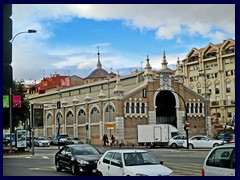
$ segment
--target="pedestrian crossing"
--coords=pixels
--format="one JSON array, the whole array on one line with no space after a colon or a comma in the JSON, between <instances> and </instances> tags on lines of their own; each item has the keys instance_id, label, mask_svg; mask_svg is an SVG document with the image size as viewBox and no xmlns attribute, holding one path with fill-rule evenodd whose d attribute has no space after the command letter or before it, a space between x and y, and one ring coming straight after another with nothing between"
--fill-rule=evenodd
<instances>
[{"instance_id":1,"label":"pedestrian crossing","mask_svg":"<svg viewBox=\"0 0 240 180\"><path fill-rule=\"evenodd\" d=\"M174 163L164 162L164 165L173 170L173 176L201 176L202 166L203 165L192 163Z\"/></svg>"}]
</instances>

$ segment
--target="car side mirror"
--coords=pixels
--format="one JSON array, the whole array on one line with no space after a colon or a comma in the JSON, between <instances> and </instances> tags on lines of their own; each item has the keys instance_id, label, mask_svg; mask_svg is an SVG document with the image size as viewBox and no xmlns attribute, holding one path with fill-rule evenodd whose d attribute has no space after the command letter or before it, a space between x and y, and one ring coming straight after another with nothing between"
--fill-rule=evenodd
<instances>
[{"instance_id":1,"label":"car side mirror","mask_svg":"<svg viewBox=\"0 0 240 180\"><path fill-rule=\"evenodd\" d=\"M160 164L163 165L163 161L160 161Z\"/></svg>"}]
</instances>

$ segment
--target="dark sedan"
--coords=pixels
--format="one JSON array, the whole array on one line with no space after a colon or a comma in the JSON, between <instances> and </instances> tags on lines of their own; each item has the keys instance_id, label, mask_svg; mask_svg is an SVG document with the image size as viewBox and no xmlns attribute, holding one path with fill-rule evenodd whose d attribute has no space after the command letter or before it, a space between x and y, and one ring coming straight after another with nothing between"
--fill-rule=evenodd
<instances>
[{"instance_id":1,"label":"dark sedan","mask_svg":"<svg viewBox=\"0 0 240 180\"><path fill-rule=\"evenodd\" d=\"M102 155L102 154L99 150L92 146L87 144L73 144L71 145L66 145L59 150L56 154L55 157L55 161L56 169L57 171L61 171L63 169L71 170L72 175L73 174L77 174L79 172L83 173L85 172L92 173L96 173L97 164L97 160L98 161Z\"/></svg>"}]
</instances>

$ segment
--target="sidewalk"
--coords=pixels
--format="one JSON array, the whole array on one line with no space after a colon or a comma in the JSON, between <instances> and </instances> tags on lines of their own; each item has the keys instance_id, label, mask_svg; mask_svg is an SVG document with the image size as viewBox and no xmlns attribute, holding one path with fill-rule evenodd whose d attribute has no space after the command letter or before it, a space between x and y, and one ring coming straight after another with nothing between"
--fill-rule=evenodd
<instances>
[{"instance_id":1,"label":"sidewalk","mask_svg":"<svg viewBox=\"0 0 240 180\"><path fill-rule=\"evenodd\" d=\"M25 148L25 150L23 151L18 150L16 147L12 147L12 151L10 151L10 146L3 146L3 156L14 155L22 155L27 154L25 155L30 154L31 154L30 149L29 147Z\"/></svg>"}]
</instances>

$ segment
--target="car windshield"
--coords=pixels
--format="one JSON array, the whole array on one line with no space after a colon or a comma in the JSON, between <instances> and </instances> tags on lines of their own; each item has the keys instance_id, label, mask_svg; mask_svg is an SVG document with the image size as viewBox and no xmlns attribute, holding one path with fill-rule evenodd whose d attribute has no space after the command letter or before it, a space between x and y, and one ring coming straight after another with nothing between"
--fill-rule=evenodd
<instances>
[{"instance_id":1,"label":"car windshield","mask_svg":"<svg viewBox=\"0 0 240 180\"><path fill-rule=\"evenodd\" d=\"M86 147L88 146L84 147L83 146L81 147L73 147L73 154L76 155L97 155L101 153L96 149L92 147Z\"/></svg>"},{"instance_id":2,"label":"car windshield","mask_svg":"<svg viewBox=\"0 0 240 180\"><path fill-rule=\"evenodd\" d=\"M45 137L39 137L38 140L47 140L47 138Z\"/></svg>"},{"instance_id":3,"label":"car windshield","mask_svg":"<svg viewBox=\"0 0 240 180\"><path fill-rule=\"evenodd\" d=\"M123 154L124 158L125 165L128 166L144 165L148 165L159 164L155 158L150 154L147 152L135 152L131 153L125 153Z\"/></svg>"}]
</instances>

